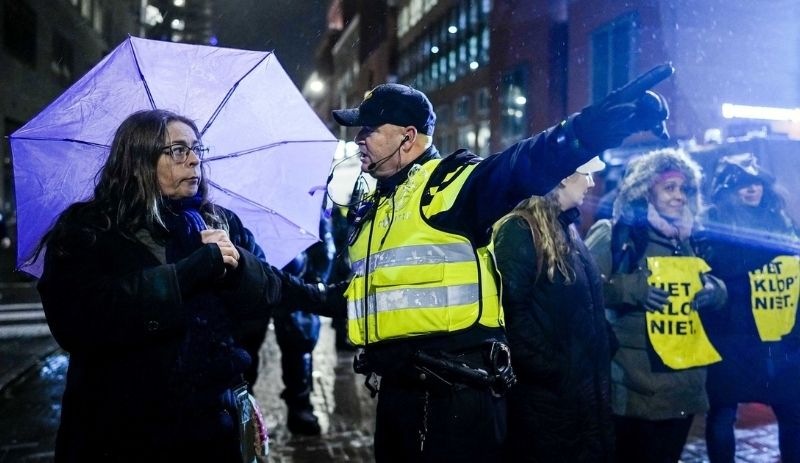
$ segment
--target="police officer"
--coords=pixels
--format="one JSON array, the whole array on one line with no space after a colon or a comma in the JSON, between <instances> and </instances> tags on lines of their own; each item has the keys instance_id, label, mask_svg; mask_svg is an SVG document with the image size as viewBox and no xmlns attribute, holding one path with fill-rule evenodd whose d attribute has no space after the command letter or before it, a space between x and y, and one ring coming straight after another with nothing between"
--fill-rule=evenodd
<instances>
[{"instance_id":1,"label":"police officer","mask_svg":"<svg viewBox=\"0 0 800 463\"><path fill-rule=\"evenodd\" d=\"M353 278L345 293L348 301L348 334L350 342L364 349L356 361L357 371L380 376L375 435L376 461L497 461L505 438L505 403L502 390L514 381L504 346L503 319L492 261L487 250L492 224L525 198L546 193L597 153L619 144L629 134L647 130L666 138L665 121L668 113L663 97L646 90L672 74L672 67L663 65L546 131L517 143L499 154L483 159L463 149L442 159L432 140L437 115L425 93L400 84L381 84L368 93L358 108L337 110L332 113L339 125L361 127L355 139L360 151L361 170L377 179L376 191L354 199L349 249Z\"/></svg>"}]
</instances>

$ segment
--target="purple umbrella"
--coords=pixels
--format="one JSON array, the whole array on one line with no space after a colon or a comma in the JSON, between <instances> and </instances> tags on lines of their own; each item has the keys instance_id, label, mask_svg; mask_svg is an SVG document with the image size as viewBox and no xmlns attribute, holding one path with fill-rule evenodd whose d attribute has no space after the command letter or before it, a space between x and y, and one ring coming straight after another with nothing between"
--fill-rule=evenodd
<instances>
[{"instance_id":1,"label":"purple umbrella","mask_svg":"<svg viewBox=\"0 0 800 463\"><path fill-rule=\"evenodd\" d=\"M123 119L135 111L155 108L171 110L195 120L210 151L205 161L213 201L236 212L251 230L272 264L281 267L318 239L318 227L323 189L337 143L335 138L310 108L272 53L163 42L130 37L33 119L11 135L18 225L17 268L36 276L42 275L42 258L34 259L34 252L40 239L67 206L92 195L97 173L105 161L114 132Z\"/></svg>"}]
</instances>

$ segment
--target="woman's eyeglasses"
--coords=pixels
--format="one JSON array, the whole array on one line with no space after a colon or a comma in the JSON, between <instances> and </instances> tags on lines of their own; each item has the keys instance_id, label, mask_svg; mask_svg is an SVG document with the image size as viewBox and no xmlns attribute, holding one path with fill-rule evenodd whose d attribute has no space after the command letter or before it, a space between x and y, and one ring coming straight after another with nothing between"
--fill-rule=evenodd
<instances>
[{"instance_id":1,"label":"woman's eyeglasses","mask_svg":"<svg viewBox=\"0 0 800 463\"><path fill-rule=\"evenodd\" d=\"M167 154L177 163L182 163L186 161L190 151L194 152L201 161L208 152L210 150L202 144L195 144L190 147L182 143L175 143L170 145L169 145L162 148L162 153Z\"/></svg>"}]
</instances>

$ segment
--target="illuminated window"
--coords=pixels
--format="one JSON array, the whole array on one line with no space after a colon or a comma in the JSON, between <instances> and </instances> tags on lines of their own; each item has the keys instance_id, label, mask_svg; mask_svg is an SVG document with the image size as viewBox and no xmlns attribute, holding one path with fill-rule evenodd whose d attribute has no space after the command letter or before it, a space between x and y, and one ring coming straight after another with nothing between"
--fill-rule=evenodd
<instances>
[{"instance_id":1,"label":"illuminated window","mask_svg":"<svg viewBox=\"0 0 800 463\"><path fill-rule=\"evenodd\" d=\"M422 17L422 0L411 0L409 7L409 28L413 27Z\"/></svg>"},{"instance_id":2,"label":"illuminated window","mask_svg":"<svg viewBox=\"0 0 800 463\"><path fill-rule=\"evenodd\" d=\"M92 8L92 0L82 0L80 8L81 8L81 14L84 18L89 19L91 18Z\"/></svg>"},{"instance_id":3,"label":"illuminated window","mask_svg":"<svg viewBox=\"0 0 800 463\"><path fill-rule=\"evenodd\" d=\"M99 1L95 0L92 15L92 26L98 33L102 34L104 30L104 9L102 5Z\"/></svg>"},{"instance_id":4,"label":"illuminated window","mask_svg":"<svg viewBox=\"0 0 800 463\"><path fill-rule=\"evenodd\" d=\"M479 122L476 143L476 154L486 158L490 153L490 146L491 132L490 125L488 120L484 120Z\"/></svg>"},{"instance_id":5,"label":"illuminated window","mask_svg":"<svg viewBox=\"0 0 800 463\"><path fill-rule=\"evenodd\" d=\"M527 117L526 80L524 67L517 67L503 75L501 82L500 94L501 102L501 145L506 146L512 144L526 135Z\"/></svg>"},{"instance_id":6,"label":"illuminated window","mask_svg":"<svg viewBox=\"0 0 800 463\"><path fill-rule=\"evenodd\" d=\"M408 31L409 27L409 10L408 6L404 6L401 10L398 16L398 36L402 36Z\"/></svg>"},{"instance_id":7,"label":"illuminated window","mask_svg":"<svg viewBox=\"0 0 800 463\"><path fill-rule=\"evenodd\" d=\"M458 128L458 134L457 145L460 147L466 148L474 152L476 144L477 136L475 130L475 126L472 124L468 124Z\"/></svg>"}]
</instances>

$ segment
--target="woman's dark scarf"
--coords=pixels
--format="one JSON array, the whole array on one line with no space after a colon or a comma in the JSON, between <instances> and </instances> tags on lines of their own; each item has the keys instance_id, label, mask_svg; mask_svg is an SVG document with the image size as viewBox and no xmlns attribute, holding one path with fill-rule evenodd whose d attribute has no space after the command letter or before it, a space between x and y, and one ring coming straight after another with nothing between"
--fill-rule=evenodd
<instances>
[{"instance_id":1,"label":"woman's dark scarf","mask_svg":"<svg viewBox=\"0 0 800 463\"><path fill-rule=\"evenodd\" d=\"M173 263L186 257L202 246L200 231L208 229L198 208L202 203L202 198L199 193L191 197L178 199L165 199L166 211L163 218L168 232L168 239L165 247L167 263Z\"/></svg>"}]
</instances>

